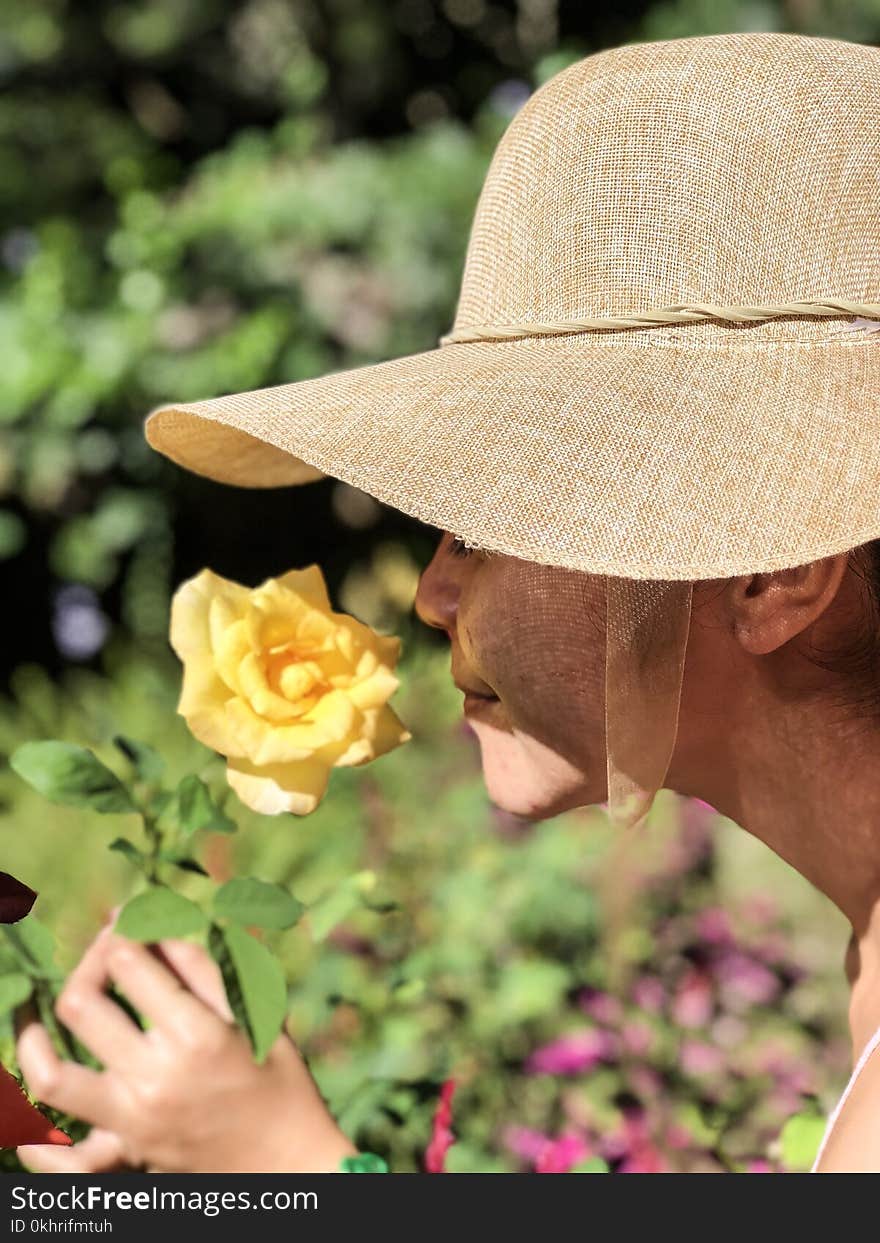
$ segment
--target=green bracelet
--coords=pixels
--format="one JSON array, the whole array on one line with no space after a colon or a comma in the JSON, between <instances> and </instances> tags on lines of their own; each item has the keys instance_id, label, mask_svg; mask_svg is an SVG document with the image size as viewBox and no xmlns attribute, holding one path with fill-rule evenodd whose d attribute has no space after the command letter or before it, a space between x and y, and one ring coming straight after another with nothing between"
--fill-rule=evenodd
<instances>
[{"instance_id":1,"label":"green bracelet","mask_svg":"<svg viewBox=\"0 0 880 1243\"><path fill-rule=\"evenodd\" d=\"M390 1173L388 1163L381 1157L372 1153L357 1153L359 1154L344 1157L340 1164L340 1172L351 1173Z\"/></svg>"}]
</instances>

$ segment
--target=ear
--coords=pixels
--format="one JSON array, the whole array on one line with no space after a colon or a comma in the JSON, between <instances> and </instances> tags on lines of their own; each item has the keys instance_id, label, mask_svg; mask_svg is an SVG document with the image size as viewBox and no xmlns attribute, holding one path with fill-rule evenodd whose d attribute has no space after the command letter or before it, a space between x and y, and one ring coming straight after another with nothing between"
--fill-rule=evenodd
<instances>
[{"instance_id":1,"label":"ear","mask_svg":"<svg viewBox=\"0 0 880 1243\"><path fill-rule=\"evenodd\" d=\"M803 631L821 615L835 597L848 565L849 553L841 553L790 569L736 578L731 582L729 601L732 612L735 636L745 650L758 656L772 652Z\"/></svg>"}]
</instances>

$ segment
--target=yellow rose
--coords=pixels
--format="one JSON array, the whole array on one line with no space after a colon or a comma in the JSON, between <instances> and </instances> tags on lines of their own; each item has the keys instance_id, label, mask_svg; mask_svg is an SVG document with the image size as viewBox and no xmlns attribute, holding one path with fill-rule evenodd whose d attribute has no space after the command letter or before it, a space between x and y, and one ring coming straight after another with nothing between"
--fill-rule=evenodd
<instances>
[{"instance_id":1,"label":"yellow rose","mask_svg":"<svg viewBox=\"0 0 880 1243\"><path fill-rule=\"evenodd\" d=\"M264 814L313 812L326 790L330 768L364 764L411 738L387 702L399 683L393 672L400 652L400 639L380 636L350 615L332 612L321 568L314 564L249 589L206 570L181 585L172 601L170 642L185 667L178 710L197 739L227 757L227 777L232 788L246 805Z\"/></svg>"}]
</instances>

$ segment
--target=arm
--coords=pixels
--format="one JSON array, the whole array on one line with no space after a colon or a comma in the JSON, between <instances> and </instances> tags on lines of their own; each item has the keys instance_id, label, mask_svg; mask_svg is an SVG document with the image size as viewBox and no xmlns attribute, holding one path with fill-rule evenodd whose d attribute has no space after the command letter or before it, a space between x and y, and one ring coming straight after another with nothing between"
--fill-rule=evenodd
<instances>
[{"instance_id":1,"label":"arm","mask_svg":"<svg viewBox=\"0 0 880 1243\"><path fill-rule=\"evenodd\" d=\"M118 937L109 927L99 934L69 979L56 1007L59 1018L104 1065L100 1072L58 1058L43 1026L29 1023L18 1040L19 1063L31 1090L41 1100L93 1124L89 1137L71 1148L21 1147L18 1152L25 1167L37 1172L96 1172L140 1165L156 1172L330 1172L356 1150L331 1117L297 1049L286 1035L280 1035L262 1066L255 1063L247 1038L233 1025L218 968L202 948L184 941L161 942L161 959L143 945ZM111 980L151 1025L144 1033L103 990Z\"/></svg>"},{"instance_id":2,"label":"arm","mask_svg":"<svg viewBox=\"0 0 880 1243\"><path fill-rule=\"evenodd\" d=\"M880 1053L874 1047L852 1085L829 1137L815 1172L820 1173L880 1173Z\"/></svg>"}]
</instances>

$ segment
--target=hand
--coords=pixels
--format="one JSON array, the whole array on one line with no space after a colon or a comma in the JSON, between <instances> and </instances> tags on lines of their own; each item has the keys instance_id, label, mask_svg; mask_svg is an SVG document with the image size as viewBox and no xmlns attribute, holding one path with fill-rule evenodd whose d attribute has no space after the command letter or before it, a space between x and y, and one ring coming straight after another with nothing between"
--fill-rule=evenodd
<instances>
[{"instance_id":1,"label":"hand","mask_svg":"<svg viewBox=\"0 0 880 1243\"><path fill-rule=\"evenodd\" d=\"M33 1094L40 1100L94 1125L86 1139L71 1147L22 1146L17 1150L23 1165L35 1172L99 1172L140 1166L156 1172L320 1172L337 1170L342 1157L357 1152L332 1119L297 1049L287 1036L281 1034L262 1065L256 1065L247 1037L233 1024L219 970L203 948L185 941L161 941L156 952L117 935L108 926L98 935L69 979L55 1006L58 1017L105 1067L101 1072L58 1058L44 1026L33 1021L22 1030L17 1047L19 1064ZM143 1032L103 990L111 980L151 1025Z\"/></svg>"}]
</instances>

